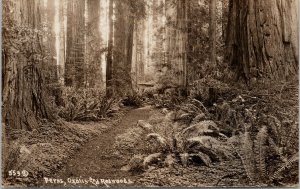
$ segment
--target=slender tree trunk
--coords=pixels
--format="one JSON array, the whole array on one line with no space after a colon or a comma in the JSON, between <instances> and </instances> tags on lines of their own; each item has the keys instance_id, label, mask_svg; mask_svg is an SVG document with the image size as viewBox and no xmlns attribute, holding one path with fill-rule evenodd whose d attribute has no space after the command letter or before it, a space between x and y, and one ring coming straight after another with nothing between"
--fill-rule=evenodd
<instances>
[{"instance_id":1,"label":"slender tree trunk","mask_svg":"<svg viewBox=\"0 0 300 189\"><path fill-rule=\"evenodd\" d=\"M95 87L95 85L100 86L102 82L101 83L102 78L101 73L101 60L100 45L101 41L99 28L100 20L100 0L88 0L87 3L88 8L87 9L88 14L87 33L87 51L86 56L88 69L87 82L89 87Z\"/></svg>"},{"instance_id":2,"label":"slender tree trunk","mask_svg":"<svg viewBox=\"0 0 300 189\"><path fill-rule=\"evenodd\" d=\"M228 1L230 0L222 0L222 38L224 42L226 39L226 31L227 27L228 15L229 14L228 9L229 4Z\"/></svg>"},{"instance_id":3,"label":"slender tree trunk","mask_svg":"<svg viewBox=\"0 0 300 189\"><path fill-rule=\"evenodd\" d=\"M114 87L112 79L113 69L112 71L113 65L113 32L114 34L113 27L113 6L114 0L109 0L109 31L108 48L107 58L106 73L106 95L107 97L111 97L113 94L113 89Z\"/></svg>"},{"instance_id":4,"label":"slender tree trunk","mask_svg":"<svg viewBox=\"0 0 300 189\"><path fill-rule=\"evenodd\" d=\"M244 78L247 82L254 83L258 80L279 80L292 78L298 73L298 56L296 52L298 51L298 36L296 35L298 26L297 12L297 0L282 1L250 0L230 0L230 11L228 25L228 34L227 39L228 53L228 57L231 64L235 69L238 76Z\"/></svg>"},{"instance_id":5,"label":"slender tree trunk","mask_svg":"<svg viewBox=\"0 0 300 189\"><path fill-rule=\"evenodd\" d=\"M209 29L210 47L210 61L213 66L217 65L216 64L216 0L210 0L209 8L210 16L210 25Z\"/></svg>"},{"instance_id":6,"label":"slender tree trunk","mask_svg":"<svg viewBox=\"0 0 300 189\"><path fill-rule=\"evenodd\" d=\"M58 2L59 6L59 10L58 17L60 30L59 35L59 46L60 48L58 49L59 53L58 59L59 63L58 68L58 78L60 83L63 84L64 84L64 72L66 56L66 28L65 24L67 21L67 3L66 1L56 0Z\"/></svg>"},{"instance_id":7,"label":"slender tree trunk","mask_svg":"<svg viewBox=\"0 0 300 189\"><path fill-rule=\"evenodd\" d=\"M58 78L57 77L57 68L56 64L57 62L56 58L58 58L56 54L56 47L55 42L56 44L55 27L55 0L48 0L47 3L47 9L46 7L47 15L47 28L48 32L47 45L47 50L49 54L49 61L46 69L48 70L45 80L48 83L52 83L57 82Z\"/></svg>"},{"instance_id":8,"label":"slender tree trunk","mask_svg":"<svg viewBox=\"0 0 300 189\"><path fill-rule=\"evenodd\" d=\"M130 76L130 83L128 83L130 89L133 90L132 81L132 73L131 75L132 68L133 50L134 32L135 18L133 16L129 16L129 23L128 32L129 32L127 40L127 66L126 64L127 69L126 71Z\"/></svg>"}]
</instances>

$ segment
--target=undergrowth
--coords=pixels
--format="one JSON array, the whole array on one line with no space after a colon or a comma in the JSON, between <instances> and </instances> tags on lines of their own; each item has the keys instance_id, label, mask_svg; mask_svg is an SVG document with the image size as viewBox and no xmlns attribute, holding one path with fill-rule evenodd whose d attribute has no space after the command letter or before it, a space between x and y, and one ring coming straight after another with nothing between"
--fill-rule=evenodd
<instances>
[{"instance_id":1,"label":"undergrowth","mask_svg":"<svg viewBox=\"0 0 300 189\"><path fill-rule=\"evenodd\" d=\"M141 171L146 170L150 167L155 165L162 166L172 166L176 163L180 163L184 166L191 164L195 164L209 166L214 162L221 161L225 159L229 159L233 157L233 152L231 148L227 143L227 136L222 133L221 127L211 120L206 119L210 116L205 116L208 112L201 102L193 99L179 107L177 111L164 111L165 115L155 115L148 121L140 120L137 124L138 128L128 130L126 133L117 137L117 141L115 147L121 154L136 154L129 160L129 164L123 167L123 170L132 171ZM185 121L189 119L192 121Z\"/></svg>"},{"instance_id":2,"label":"undergrowth","mask_svg":"<svg viewBox=\"0 0 300 189\"><path fill-rule=\"evenodd\" d=\"M59 111L58 115L68 121L98 121L117 113L119 109L116 100L112 98L107 98L103 89L92 88L84 89L77 89L65 87L62 90L62 95L61 95L63 103L57 107Z\"/></svg>"},{"instance_id":3,"label":"undergrowth","mask_svg":"<svg viewBox=\"0 0 300 189\"><path fill-rule=\"evenodd\" d=\"M241 90L240 88L233 90L235 94L219 103L217 103L210 109L216 122L221 122L227 127L231 129L233 135L230 139L231 143L242 162L245 173L249 181L249 185L262 186L283 186L292 185L298 183L298 119L298 101L297 97L298 93L295 82L269 84L255 86L250 90Z\"/></svg>"},{"instance_id":4,"label":"undergrowth","mask_svg":"<svg viewBox=\"0 0 300 189\"><path fill-rule=\"evenodd\" d=\"M173 99L167 95L154 95L156 106L161 109L162 115L155 115L147 121L139 121L136 128L129 130L118 137L115 148L123 155L129 156L134 155L123 169L129 171L144 171L154 167L172 167L175 163L187 166L188 164L210 166L216 162L226 160L230 161L240 159L245 177L249 186L292 186L298 183L298 109L298 89L296 81L277 83L266 83L251 87L229 86L219 81L205 78L196 82L190 93L189 99L179 99L174 95L178 100ZM213 94L209 89L213 88Z\"/></svg>"}]
</instances>

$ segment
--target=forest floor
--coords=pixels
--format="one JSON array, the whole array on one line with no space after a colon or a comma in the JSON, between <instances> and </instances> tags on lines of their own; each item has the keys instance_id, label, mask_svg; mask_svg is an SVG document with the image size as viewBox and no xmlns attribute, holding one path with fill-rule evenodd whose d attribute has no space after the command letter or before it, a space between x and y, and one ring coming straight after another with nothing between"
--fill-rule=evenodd
<instances>
[{"instance_id":1,"label":"forest floor","mask_svg":"<svg viewBox=\"0 0 300 189\"><path fill-rule=\"evenodd\" d=\"M63 179L64 185L69 186L108 186L112 184L109 181L101 183L101 179L109 180L107 179L115 180L126 179L124 185L131 185L135 183L131 180L133 176L128 172L122 171L120 170L122 166L126 165L127 162L122 161L119 156L114 149L115 137L120 134L124 132L128 128L136 126L137 120L143 120L148 119L151 113L149 112L153 109L149 106L145 107L131 110L116 124L106 130L100 135L94 138L84 145L78 153L68 161L66 165L59 172L55 174L53 178ZM47 186L56 186L50 183L44 184ZM94 183L92 179L96 179ZM100 183L97 183L97 178ZM88 184L83 182L88 181ZM114 187L117 183L113 184Z\"/></svg>"},{"instance_id":2,"label":"forest floor","mask_svg":"<svg viewBox=\"0 0 300 189\"><path fill-rule=\"evenodd\" d=\"M240 160L236 160L214 164L210 167L202 166L192 166L185 167L181 165L176 165L171 168L157 167L142 173L134 173L121 170L123 166L127 165L129 157L125 157L119 154L115 148L116 138L125 132L136 127L137 120L148 120L151 115L155 114L159 114L159 110L146 105L146 107L130 110L119 122L114 124L82 146L66 163L61 170L56 173L51 177L45 177L39 182L43 186L96 186L100 187L107 186L178 186L228 186L244 186L248 184L240 181L246 177L242 173ZM54 181L54 179L63 181Z\"/></svg>"},{"instance_id":3,"label":"forest floor","mask_svg":"<svg viewBox=\"0 0 300 189\"><path fill-rule=\"evenodd\" d=\"M91 186L106 187L123 186L152 186L156 187L163 186L200 187L221 186L252 186L245 172L243 164L240 158L236 157L219 162L212 162L211 166L189 164L185 165L176 162L173 166L157 164L141 171L127 171L123 169L130 163L133 156L143 154L147 148L145 144L146 139L139 128L138 121L143 120L161 128L166 115L162 109L147 105L140 108L121 108L119 115L100 122L82 122L72 123L61 120L58 125L46 122L39 128L33 131L13 131L10 135L10 149L5 175L13 167L16 171L27 170L29 174L28 178L8 177L4 181L4 186L51 186L55 187L70 186L86 187ZM243 91L239 91L224 99L224 103L230 103L228 110L235 110L240 112L257 104L258 113L262 112L275 114L278 118L283 115L285 120L292 120L291 126L297 125L298 106L297 101L298 93L293 85L285 85L285 90L281 87L277 87L279 91L273 90L254 91L254 94ZM164 131L171 133L167 126ZM217 104L223 105L223 101Z\"/></svg>"},{"instance_id":4,"label":"forest floor","mask_svg":"<svg viewBox=\"0 0 300 189\"><path fill-rule=\"evenodd\" d=\"M171 168L158 167L143 173L134 173L120 170L128 163L128 157L120 155L114 147L116 142L116 137L121 135L125 132L136 127L137 120L148 120L151 115L155 114L159 114L159 110L146 105L146 107L130 110L118 121L109 127L105 127L104 130L91 138L87 143L83 144L65 163L59 171L52 176L41 178L37 184L39 186L96 186L100 187L107 186L199 186L230 186L243 186L248 185L240 180L246 180L245 175L241 174L241 162L236 160L214 164L210 167L202 166L191 166L185 167L181 165L176 165Z\"/></svg>"},{"instance_id":5,"label":"forest floor","mask_svg":"<svg viewBox=\"0 0 300 189\"><path fill-rule=\"evenodd\" d=\"M11 131L8 140L10 141L8 153L5 153L3 158L4 162L3 176L4 178L2 184L5 186L16 186L20 187L29 186L33 187L38 186L42 186L45 182L44 178L49 178L66 166L70 159L78 156L89 142L104 136L101 134L119 123L121 118L131 109L127 108L124 108L115 116L109 119L98 122L67 122L59 119L56 123L51 123L45 120L40 127L32 131L16 130Z\"/></svg>"}]
</instances>

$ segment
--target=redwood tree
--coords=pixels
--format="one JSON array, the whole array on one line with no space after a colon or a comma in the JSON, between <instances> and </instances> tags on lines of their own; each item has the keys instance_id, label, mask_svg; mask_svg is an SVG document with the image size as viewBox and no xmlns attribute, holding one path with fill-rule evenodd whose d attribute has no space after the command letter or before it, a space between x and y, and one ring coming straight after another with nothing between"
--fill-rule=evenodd
<instances>
[{"instance_id":1,"label":"redwood tree","mask_svg":"<svg viewBox=\"0 0 300 189\"><path fill-rule=\"evenodd\" d=\"M41 21L41 8L42 4L40 0L24 0L14 1L13 6L10 5L8 0L3 3L4 9L3 31L2 35L3 39L2 60L2 75L3 109L2 120L5 125L3 129L18 129L31 130L38 127L38 118L52 118L45 101L45 93L43 73L41 70L41 66L46 62L42 62L46 56L42 40L43 35Z\"/></svg>"},{"instance_id":2,"label":"redwood tree","mask_svg":"<svg viewBox=\"0 0 300 189\"><path fill-rule=\"evenodd\" d=\"M298 65L298 43L297 32L298 26L297 13L297 0L280 1L278 0L231 0L229 3L229 15L227 35L228 57L231 64L236 70L238 75L243 77L247 81L255 81L259 79L284 80L297 75Z\"/></svg>"},{"instance_id":3,"label":"redwood tree","mask_svg":"<svg viewBox=\"0 0 300 189\"><path fill-rule=\"evenodd\" d=\"M144 14L144 0L114 0L115 8L113 9L112 1L110 1L109 10L109 22L110 32L108 48L107 63L107 77L106 75L107 92L108 96L115 95L121 96L128 95L132 94L133 91L131 74L132 64L133 49L133 45L134 25L136 20L143 18ZM112 15L116 16L115 17L115 21L113 24Z\"/></svg>"},{"instance_id":4,"label":"redwood tree","mask_svg":"<svg viewBox=\"0 0 300 189\"><path fill-rule=\"evenodd\" d=\"M107 97L111 97L113 94L113 85L112 78L113 60L113 6L114 0L109 0L109 14L108 18L109 22L109 29L108 46L107 60L106 71L106 95Z\"/></svg>"},{"instance_id":5,"label":"redwood tree","mask_svg":"<svg viewBox=\"0 0 300 189\"><path fill-rule=\"evenodd\" d=\"M87 71L87 80L86 82L90 88L91 87L100 86L101 82L101 61L100 42L100 33L99 29L100 21L100 0L87 0L87 12L88 14L87 29L86 39L87 37L86 46L86 63L88 68Z\"/></svg>"},{"instance_id":6,"label":"redwood tree","mask_svg":"<svg viewBox=\"0 0 300 189\"><path fill-rule=\"evenodd\" d=\"M68 86L72 86L77 88L84 87L84 80L85 82L84 73L84 64L85 46L84 42L85 28L84 29L85 23L85 19L84 15L85 11L85 1L81 0L69 0L67 7L67 40L66 52L65 75L65 84Z\"/></svg>"}]
</instances>

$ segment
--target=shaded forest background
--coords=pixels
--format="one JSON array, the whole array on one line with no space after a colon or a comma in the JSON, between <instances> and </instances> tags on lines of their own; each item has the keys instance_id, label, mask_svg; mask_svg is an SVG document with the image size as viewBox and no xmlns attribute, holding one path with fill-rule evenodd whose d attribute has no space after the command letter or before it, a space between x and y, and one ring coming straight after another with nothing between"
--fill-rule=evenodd
<instances>
[{"instance_id":1,"label":"shaded forest background","mask_svg":"<svg viewBox=\"0 0 300 189\"><path fill-rule=\"evenodd\" d=\"M279 132L282 127L271 130L279 123L285 126L285 132L292 129L294 138L298 138L297 104L298 87L294 88L298 81L298 0L267 0L113 0L3 0L2 53L2 122L4 149L10 152L11 134L21 130L32 132L47 122L55 124L61 119L68 121L100 121L111 117L120 110L119 104L138 107L148 103L158 108L177 109L191 99L195 99L201 103L206 112L230 126L237 115L241 117L244 127L236 123L232 133L246 135L250 141L266 132L277 137L274 142L265 142L267 146L273 146L284 158L280 160L282 165L296 162L294 155L298 150L293 139L288 149ZM254 184L258 178L254 174L256 168L251 168L252 163L244 160L246 174ZM234 100L232 104L226 102L235 99L252 101L241 110ZM260 122L266 117L273 120L267 123ZM267 181L273 182L276 175ZM12 164L5 167L7 171ZM274 112L281 109L281 113Z\"/></svg>"}]
</instances>

